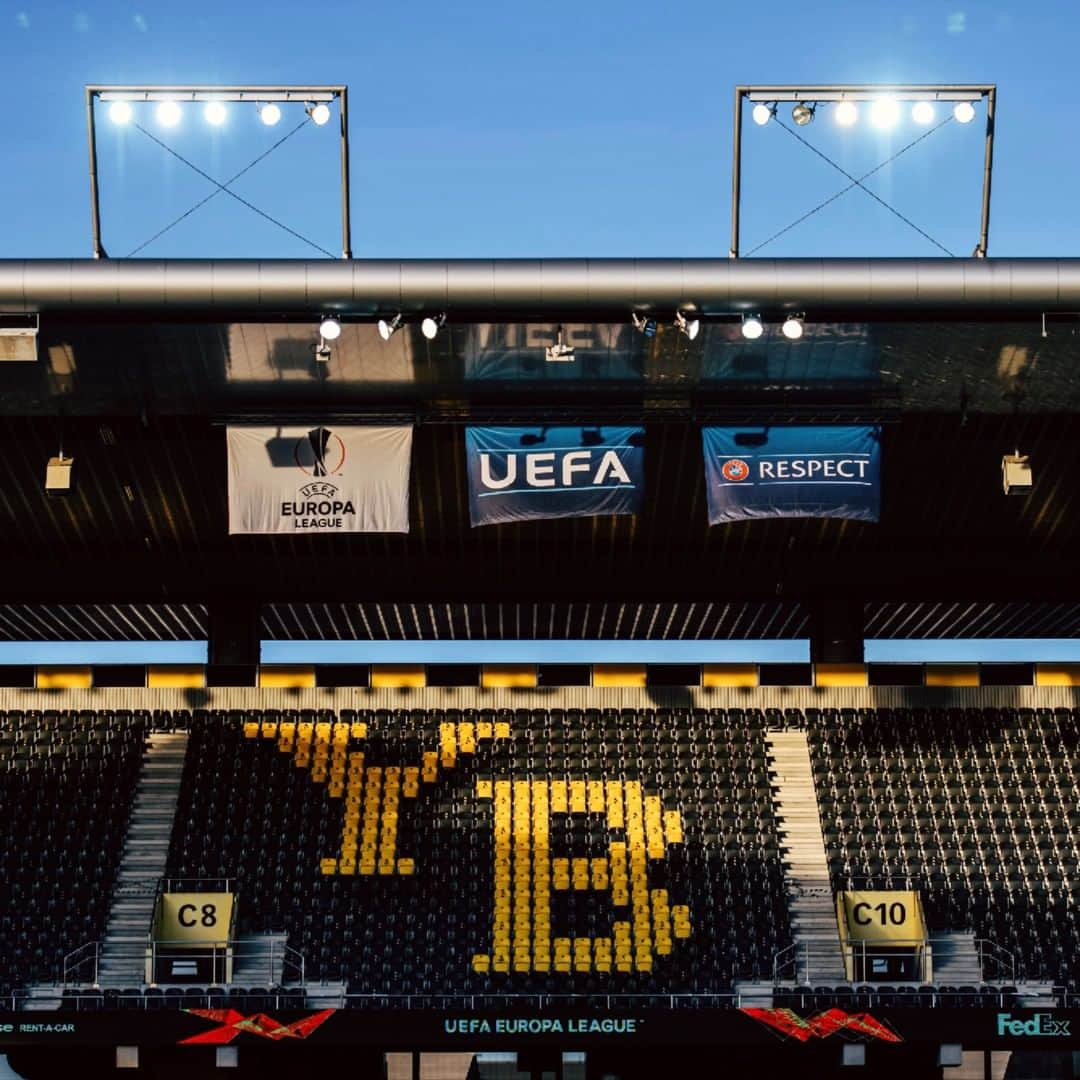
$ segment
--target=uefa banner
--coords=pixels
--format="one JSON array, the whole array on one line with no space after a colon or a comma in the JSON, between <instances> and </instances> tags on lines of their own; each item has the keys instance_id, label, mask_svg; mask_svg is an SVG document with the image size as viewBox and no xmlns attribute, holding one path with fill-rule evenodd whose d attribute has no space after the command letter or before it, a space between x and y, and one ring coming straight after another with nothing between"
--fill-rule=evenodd
<instances>
[{"instance_id":1,"label":"uefa banner","mask_svg":"<svg viewBox=\"0 0 1080 1080\"><path fill-rule=\"evenodd\" d=\"M471 520L472 526L537 519L600 515L632 514L641 511L644 483L644 430L639 427L536 427L466 428L466 446Z\"/></svg>"},{"instance_id":2,"label":"uefa banner","mask_svg":"<svg viewBox=\"0 0 1080 1080\"><path fill-rule=\"evenodd\" d=\"M708 427L702 429L709 518L710 525L757 518L834 517L870 521L879 520L880 492L880 427L860 426L836 427L794 426L748 429Z\"/></svg>"},{"instance_id":3,"label":"uefa banner","mask_svg":"<svg viewBox=\"0 0 1080 1080\"><path fill-rule=\"evenodd\" d=\"M412 426L371 427L361 426L247 427L227 427L229 515L229 534L294 534L352 532L409 532L408 501Z\"/></svg>"}]
</instances>

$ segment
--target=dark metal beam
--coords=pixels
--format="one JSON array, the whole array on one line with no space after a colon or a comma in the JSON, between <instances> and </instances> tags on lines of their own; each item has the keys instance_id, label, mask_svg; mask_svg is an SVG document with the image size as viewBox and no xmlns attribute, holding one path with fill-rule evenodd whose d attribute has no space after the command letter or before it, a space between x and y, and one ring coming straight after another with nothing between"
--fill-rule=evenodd
<instances>
[{"instance_id":1,"label":"dark metal beam","mask_svg":"<svg viewBox=\"0 0 1080 1080\"><path fill-rule=\"evenodd\" d=\"M691 310L715 317L753 311L768 314L797 310L816 320L824 310L874 318L914 313L929 321L940 314L971 319L1080 310L1080 259L708 259L306 260L0 260L0 312L90 311L124 317L151 311L164 320L194 312L223 315L244 312L274 318L283 314L332 312L363 319L398 311L410 315L444 310L460 318L471 314L551 316L577 313Z\"/></svg>"}]
</instances>

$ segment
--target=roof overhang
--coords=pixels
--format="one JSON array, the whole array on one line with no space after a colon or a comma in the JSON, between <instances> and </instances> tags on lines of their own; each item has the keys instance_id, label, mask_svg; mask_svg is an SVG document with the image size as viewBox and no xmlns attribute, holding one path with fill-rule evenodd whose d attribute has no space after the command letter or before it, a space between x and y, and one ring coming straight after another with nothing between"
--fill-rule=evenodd
<instances>
[{"instance_id":1,"label":"roof overhang","mask_svg":"<svg viewBox=\"0 0 1080 1080\"><path fill-rule=\"evenodd\" d=\"M1080 259L613 259L325 260L0 260L0 312L93 312L100 317L144 317L155 314L267 318L324 312L362 319L400 310L405 315L444 310L461 317L524 321L585 313L624 317L630 310L667 312L677 308L713 317L734 317L746 312L803 311L819 320L845 313L864 320L911 318L977 320L1080 311Z\"/></svg>"}]
</instances>

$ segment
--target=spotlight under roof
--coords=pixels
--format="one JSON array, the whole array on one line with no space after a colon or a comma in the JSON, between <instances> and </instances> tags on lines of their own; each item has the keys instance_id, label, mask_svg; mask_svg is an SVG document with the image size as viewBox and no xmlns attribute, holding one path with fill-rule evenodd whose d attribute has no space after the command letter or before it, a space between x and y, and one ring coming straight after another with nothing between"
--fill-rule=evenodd
<instances>
[{"instance_id":1,"label":"spotlight under roof","mask_svg":"<svg viewBox=\"0 0 1080 1080\"><path fill-rule=\"evenodd\" d=\"M782 325L782 333L788 339L793 341L802 338L804 331L804 317L801 315L791 315L786 317Z\"/></svg>"},{"instance_id":2,"label":"spotlight under roof","mask_svg":"<svg viewBox=\"0 0 1080 1080\"><path fill-rule=\"evenodd\" d=\"M700 330L700 320L696 318L689 318L681 311L676 311L675 318L675 327L692 342L698 335Z\"/></svg>"},{"instance_id":3,"label":"spotlight under roof","mask_svg":"<svg viewBox=\"0 0 1080 1080\"><path fill-rule=\"evenodd\" d=\"M632 315L632 321L635 329L648 338L655 337L657 330L656 319L633 312Z\"/></svg>"},{"instance_id":4,"label":"spotlight under roof","mask_svg":"<svg viewBox=\"0 0 1080 1080\"><path fill-rule=\"evenodd\" d=\"M259 115L260 119L264 125L271 126L275 125L281 120L281 109L277 104L271 103L260 106L259 111Z\"/></svg>"},{"instance_id":5,"label":"spotlight under roof","mask_svg":"<svg viewBox=\"0 0 1080 1080\"><path fill-rule=\"evenodd\" d=\"M749 340L757 340L763 335L764 329L764 325L760 317L757 314L743 315L741 328L742 336Z\"/></svg>"},{"instance_id":6,"label":"spotlight under roof","mask_svg":"<svg viewBox=\"0 0 1080 1080\"><path fill-rule=\"evenodd\" d=\"M403 322L403 316L399 313L393 316L390 320L382 319L378 320L377 325L377 329L380 336L384 341L388 341L400 328Z\"/></svg>"},{"instance_id":7,"label":"spotlight under roof","mask_svg":"<svg viewBox=\"0 0 1080 1080\"><path fill-rule=\"evenodd\" d=\"M328 316L321 321L319 329L320 335L324 339L329 341L336 340L341 335L341 323L334 317Z\"/></svg>"},{"instance_id":8,"label":"spotlight under roof","mask_svg":"<svg viewBox=\"0 0 1080 1080\"><path fill-rule=\"evenodd\" d=\"M204 109L204 118L209 125L216 126L220 126L224 124L227 116L227 111L224 103L217 101L212 101L207 103Z\"/></svg>"},{"instance_id":9,"label":"spotlight under roof","mask_svg":"<svg viewBox=\"0 0 1080 1080\"><path fill-rule=\"evenodd\" d=\"M330 108L324 103L318 103L308 108L308 113L314 123L319 126L323 126L330 120L331 114Z\"/></svg>"},{"instance_id":10,"label":"spotlight under roof","mask_svg":"<svg viewBox=\"0 0 1080 1080\"><path fill-rule=\"evenodd\" d=\"M816 106L801 101L792 108L792 118L796 125L801 126L805 126L813 122Z\"/></svg>"},{"instance_id":11,"label":"spotlight under roof","mask_svg":"<svg viewBox=\"0 0 1080 1080\"><path fill-rule=\"evenodd\" d=\"M117 125L125 125L131 121L133 113L131 106L127 101L115 101L110 104L109 113L110 120Z\"/></svg>"},{"instance_id":12,"label":"spotlight under roof","mask_svg":"<svg viewBox=\"0 0 1080 1080\"><path fill-rule=\"evenodd\" d=\"M425 338L432 341L446 322L446 313L441 313L436 316L429 316L424 318L421 324L421 330Z\"/></svg>"}]
</instances>

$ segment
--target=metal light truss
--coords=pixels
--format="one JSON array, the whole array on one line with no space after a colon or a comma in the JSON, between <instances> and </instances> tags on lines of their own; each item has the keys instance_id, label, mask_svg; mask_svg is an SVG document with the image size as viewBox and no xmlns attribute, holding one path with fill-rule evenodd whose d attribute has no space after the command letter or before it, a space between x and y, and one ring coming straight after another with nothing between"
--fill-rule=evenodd
<instances>
[{"instance_id":1,"label":"metal light truss","mask_svg":"<svg viewBox=\"0 0 1080 1080\"><path fill-rule=\"evenodd\" d=\"M742 121L744 100L754 103L791 102L804 102L875 101L885 96L900 101L986 102L986 129L979 241L973 252L975 257L983 258L987 255L992 170L996 85L914 84L832 84L815 86L797 85L749 85L735 87L733 142L731 241L729 253L730 258L739 258L741 195Z\"/></svg>"},{"instance_id":2,"label":"metal light truss","mask_svg":"<svg viewBox=\"0 0 1080 1080\"><path fill-rule=\"evenodd\" d=\"M126 101L229 102L277 103L329 103L335 100L339 102L342 250L344 259L352 258L351 244L347 86L281 86L137 85L87 85L86 90L86 106L89 146L93 256L98 259L107 257L101 237L95 107L96 102Z\"/></svg>"}]
</instances>

